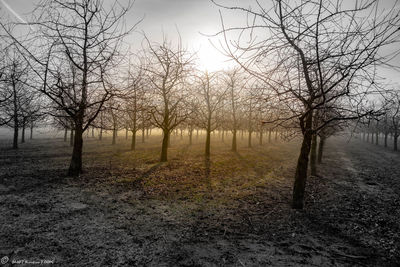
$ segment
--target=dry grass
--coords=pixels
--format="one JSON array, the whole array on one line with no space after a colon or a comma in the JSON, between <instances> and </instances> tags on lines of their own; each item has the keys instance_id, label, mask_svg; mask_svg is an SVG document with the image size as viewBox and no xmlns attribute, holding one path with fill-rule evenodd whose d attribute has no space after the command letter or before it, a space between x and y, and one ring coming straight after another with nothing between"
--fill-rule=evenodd
<instances>
[{"instance_id":1,"label":"dry grass","mask_svg":"<svg viewBox=\"0 0 400 267\"><path fill-rule=\"evenodd\" d=\"M22 145L20 150L1 149L0 192L1 210L0 253L15 259L53 258L61 265L94 265L135 266L264 266L318 266L391 265L399 258L398 234L393 234L400 226L396 219L398 212L390 209L399 199L394 192L400 183L393 181L395 171L385 172L384 179L376 180L383 171L375 172L373 165L378 162L382 168L394 168L384 164L385 160L400 162L399 156L389 153L379 154L379 147L370 148L380 156L368 158L364 153L367 147L356 142L351 147L338 140L327 143L326 164L320 166L321 177L310 177L305 212L293 211L289 206L295 165L299 147L298 142L257 145L258 140L254 137L252 149L247 147L247 139L240 140L238 152L231 152L228 138L222 143L216 134L213 138L211 159L207 161L204 156L204 138L194 139L194 144L189 147L187 138L173 137L168 163L159 163L161 136L152 136L142 144L139 137L136 151L129 151L130 141L120 137L117 144L113 146L109 137L100 142L92 137L84 140L84 173L79 177L65 177L72 148L60 139L37 139ZM382 213L377 213L375 207L381 207ZM382 226L382 220L389 223Z\"/></svg>"}]
</instances>

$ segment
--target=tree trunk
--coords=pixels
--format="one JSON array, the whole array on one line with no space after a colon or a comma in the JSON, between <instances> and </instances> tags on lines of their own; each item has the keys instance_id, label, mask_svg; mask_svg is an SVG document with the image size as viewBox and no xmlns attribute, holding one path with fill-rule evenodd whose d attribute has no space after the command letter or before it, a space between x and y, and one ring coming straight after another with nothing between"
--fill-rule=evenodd
<instances>
[{"instance_id":1,"label":"tree trunk","mask_svg":"<svg viewBox=\"0 0 400 267\"><path fill-rule=\"evenodd\" d=\"M74 131L75 130L71 129L70 136L70 146L72 147L74 144Z\"/></svg>"},{"instance_id":2,"label":"tree trunk","mask_svg":"<svg viewBox=\"0 0 400 267\"><path fill-rule=\"evenodd\" d=\"M275 142L279 141L278 140L278 132L276 129L275 134Z\"/></svg>"},{"instance_id":3,"label":"tree trunk","mask_svg":"<svg viewBox=\"0 0 400 267\"><path fill-rule=\"evenodd\" d=\"M205 154L206 158L209 158L210 156L210 148L211 134L211 130L212 129L208 128L206 130L206 137L205 150Z\"/></svg>"},{"instance_id":4,"label":"tree trunk","mask_svg":"<svg viewBox=\"0 0 400 267\"><path fill-rule=\"evenodd\" d=\"M198 139L199 135L199 129L196 129L196 139Z\"/></svg>"},{"instance_id":5,"label":"tree trunk","mask_svg":"<svg viewBox=\"0 0 400 267\"><path fill-rule=\"evenodd\" d=\"M145 128L143 123L142 132L142 143L145 143Z\"/></svg>"},{"instance_id":6,"label":"tree trunk","mask_svg":"<svg viewBox=\"0 0 400 267\"><path fill-rule=\"evenodd\" d=\"M94 131L94 127L92 127L92 138L96 137L95 136Z\"/></svg>"},{"instance_id":7,"label":"tree trunk","mask_svg":"<svg viewBox=\"0 0 400 267\"><path fill-rule=\"evenodd\" d=\"M22 125L22 130L21 139L21 143L25 143L25 131L26 125L25 118L23 118Z\"/></svg>"},{"instance_id":8,"label":"tree trunk","mask_svg":"<svg viewBox=\"0 0 400 267\"><path fill-rule=\"evenodd\" d=\"M259 145L262 145L263 143L263 130L261 129L259 133Z\"/></svg>"},{"instance_id":9,"label":"tree trunk","mask_svg":"<svg viewBox=\"0 0 400 267\"><path fill-rule=\"evenodd\" d=\"M317 169L316 165L317 157L316 153L317 149L317 136L315 133L312 137L311 150L310 157L310 161L311 175L316 176L317 174Z\"/></svg>"},{"instance_id":10,"label":"tree trunk","mask_svg":"<svg viewBox=\"0 0 400 267\"><path fill-rule=\"evenodd\" d=\"M75 128L74 141L72 156L68 172L69 177L70 176L75 176L79 175L82 171L82 158L83 138L82 139L83 131L81 123L77 123Z\"/></svg>"},{"instance_id":11,"label":"tree trunk","mask_svg":"<svg viewBox=\"0 0 400 267\"><path fill-rule=\"evenodd\" d=\"M18 134L19 136L18 130L19 132L18 125L18 120L16 120L14 119L14 130L13 143L13 149L18 149ZM15 124L16 123L15 121L17 121L17 124Z\"/></svg>"},{"instance_id":12,"label":"tree trunk","mask_svg":"<svg viewBox=\"0 0 400 267\"><path fill-rule=\"evenodd\" d=\"M115 126L115 124L113 130L112 145L115 145L116 144L117 130Z\"/></svg>"},{"instance_id":13,"label":"tree trunk","mask_svg":"<svg viewBox=\"0 0 400 267\"><path fill-rule=\"evenodd\" d=\"M398 149L398 136L399 136L397 132L396 131L393 137L394 149L394 151L397 151Z\"/></svg>"},{"instance_id":14,"label":"tree trunk","mask_svg":"<svg viewBox=\"0 0 400 267\"><path fill-rule=\"evenodd\" d=\"M168 146L169 140L169 136L170 134L168 130L163 129L163 137L162 146L161 157L160 161L162 162L166 162L167 160Z\"/></svg>"},{"instance_id":15,"label":"tree trunk","mask_svg":"<svg viewBox=\"0 0 400 267\"><path fill-rule=\"evenodd\" d=\"M323 151L325 142L325 137L320 137L320 139L318 149L318 164L321 164L322 162Z\"/></svg>"},{"instance_id":16,"label":"tree trunk","mask_svg":"<svg viewBox=\"0 0 400 267\"><path fill-rule=\"evenodd\" d=\"M125 135L127 141L128 139L128 128L126 128L126 137Z\"/></svg>"},{"instance_id":17,"label":"tree trunk","mask_svg":"<svg viewBox=\"0 0 400 267\"><path fill-rule=\"evenodd\" d=\"M14 82L13 85L13 108L14 106L13 114L14 126L13 145L13 149L18 149L18 133L19 129L18 112L18 104L17 97L16 86Z\"/></svg>"},{"instance_id":18,"label":"tree trunk","mask_svg":"<svg viewBox=\"0 0 400 267\"><path fill-rule=\"evenodd\" d=\"M269 129L268 142L271 143L272 141L271 142L272 136L272 129Z\"/></svg>"},{"instance_id":19,"label":"tree trunk","mask_svg":"<svg viewBox=\"0 0 400 267\"><path fill-rule=\"evenodd\" d=\"M237 150L237 131L235 128L233 131L232 142L232 146L231 150L234 152L238 151Z\"/></svg>"},{"instance_id":20,"label":"tree trunk","mask_svg":"<svg viewBox=\"0 0 400 267\"><path fill-rule=\"evenodd\" d=\"M136 130L132 131L131 146L131 150L134 151L136 147L136 131L134 131Z\"/></svg>"},{"instance_id":21,"label":"tree trunk","mask_svg":"<svg viewBox=\"0 0 400 267\"><path fill-rule=\"evenodd\" d=\"M100 142L102 140L103 130L102 126L101 128L100 126L99 138Z\"/></svg>"},{"instance_id":22,"label":"tree trunk","mask_svg":"<svg viewBox=\"0 0 400 267\"><path fill-rule=\"evenodd\" d=\"M375 144L378 145L379 145L379 132L377 132L375 136L376 136L375 140Z\"/></svg>"},{"instance_id":23,"label":"tree trunk","mask_svg":"<svg viewBox=\"0 0 400 267\"><path fill-rule=\"evenodd\" d=\"M68 131L66 127L65 126L64 135L64 142L68 141L67 140L67 136L68 132L66 131Z\"/></svg>"},{"instance_id":24,"label":"tree trunk","mask_svg":"<svg viewBox=\"0 0 400 267\"><path fill-rule=\"evenodd\" d=\"M30 140L34 139L33 138L33 128L34 128L33 124L31 124L30 129Z\"/></svg>"},{"instance_id":25,"label":"tree trunk","mask_svg":"<svg viewBox=\"0 0 400 267\"><path fill-rule=\"evenodd\" d=\"M309 155L311 147L312 131L312 118L313 116L311 111L306 117L305 128L301 149L297 164L295 176L295 180L293 190L293 195L292 208L297 209L302 209L304 204L304 197L306 185L308 164Z\"/></svg>"},{"instance_id":26,"label":"tree trunk","mask_svg":"<svg viewBox=\"0 0 400 267\"><path fill-rule=\"evenodd\" d=\"M388 136L388 132L385 132L384 137L384 147L387 147Z\"/></svg>"},{"instance_id":27,"label":"tree trunk","mask_svg":"<svg viewBox=\"0 0 400 267\"><path fill-rule=\"evenodd\" d=\"M252 145L251 141L252 137L252 133L253 132L249 131L248 140L248 147L251 147Z\"/></svg>"}]
</instances>

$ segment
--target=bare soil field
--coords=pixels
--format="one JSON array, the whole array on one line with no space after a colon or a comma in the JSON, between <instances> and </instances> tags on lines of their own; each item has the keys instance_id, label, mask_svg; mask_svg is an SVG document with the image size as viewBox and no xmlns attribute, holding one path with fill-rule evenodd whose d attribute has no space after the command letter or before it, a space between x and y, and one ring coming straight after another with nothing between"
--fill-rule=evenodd
<instances>
[{"instance_id":1,"label":"bare soil field","mask_svg":"<svg viewBox=\"0 0 400 267\"><path fill-rule=\"evenodd\" d=\"M84 174L78 177L67 177L66 173L72 148L61 139L38 139L22 144L18 151L2 147L0 154L0 257L8 256L10 260L5 266L19 260L52 260L55 266L400 266L400 154L356 139L349 142L344 137L328 139L323 163L319 167L319 176L309 178L308 183L305 210L297 211L290 208L294 171L299 145L296 141L258 145L255 140L252 148L247 148L243 139L237 154L230 151L230 140L212 143L211 161L204 160L204 140L200 138L189 147L187 138L173 137L168 163L159 164L160 136L152 136L143 144L139 140L136 152L129 151L129 141L121 137L113 147L110 139L98 140L87 137L84 142ZM220 140L216 134L213 140Z\"/></svg>"}]
</instances>

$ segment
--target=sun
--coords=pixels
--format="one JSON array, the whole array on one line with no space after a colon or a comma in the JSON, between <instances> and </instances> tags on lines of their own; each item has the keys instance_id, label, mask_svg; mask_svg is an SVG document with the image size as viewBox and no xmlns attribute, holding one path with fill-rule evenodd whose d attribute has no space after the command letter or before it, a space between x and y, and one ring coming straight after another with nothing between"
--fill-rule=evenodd
<instances>
[{"instance_id":1,"label":"sun","mask_svg":"<svg viewBox=\"0 0 400 267\"><path fill-rule=\"evenodd\" d=\"M202 37L197 39L194 44L193 47L198 59L198 68L203 71L216 71L225 69L229 67L232 63L229 58L224 55L214 47L212 43L206 37Z\"/></svg>"}]
</instances>

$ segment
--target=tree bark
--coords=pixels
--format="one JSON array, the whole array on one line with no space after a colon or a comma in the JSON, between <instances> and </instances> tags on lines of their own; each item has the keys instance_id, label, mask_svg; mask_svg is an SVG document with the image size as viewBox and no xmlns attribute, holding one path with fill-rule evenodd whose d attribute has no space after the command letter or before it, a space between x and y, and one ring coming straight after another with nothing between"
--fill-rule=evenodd
<instances>
[{"instance_id":1,"label":"tree bark","mask_svg":"<svg viewBox=\"0 0 400 267\"><path fill-rule=\"evenodd\" d=\"M268 142L271 143L272 133L272 129L269 129Z\"/></svg>"},{"instance_id":2,"label":"tree bark","mask_svg":"<svg viewBox=\"0 0 400 267\"><path fill-rule=\"evenodd\" d=\"M232 142L232 146L231 150L234 152L238 151L237 150L237 131L235 128L233 131Z\"/></svg>"},{"instance_id":3,"label":"tree bark","mask_svg":"<svg viewBox=\"0 0 400 267\"><path fill-rule=\"evenodd\" d=\"M189 129L189 145L192 145L192 141L193 129Z\"/></svg>"},{"instance_id":4,"label":"tree bark","mask_svg":"<svg viewBox=\"0 0 400 267\"><path fill-rule=\"evenodd\" d=\"M115 124L113 130L112 145L115 145L116 144L117 130Z\"/></svg>"},{"instance_id":5,"label":"tree bark","mask_svg":"<svg viewBox=\"0 0 400 267\"><path fill-rule=\"evenodd\" d=\"M166 162L168 159L167 155L168 151L169 136L170 134L168 130L163 129L163 137L162 146L161 157L160 161L162 162Z\"/></svg>"},{"instance_id":6,"label":"tree bark","mask_svg":"<svg viewBox=\"0 0 400 267\"><path fill-rule=\"evenodd\" d=\"M83 133L82 124L78 123L76 123L75 131L74 136L74 142L72 156L68 172L69 177L70 176L75 176L79 175L82 171L82 157L83 139L82 137Z\"/></svg>"},{"instance_id":7,"label":"tree bark","mask_svg":"<svg viewBox=\"0 0 400 267\"><path fill-rule=\"evenodd\" d=\"M387 147L388 136L388 132L385 132L384 137L384 147Z\"/></svg>"},{"instance_id":8,"label":"tree bark","mask_svg":"<svg viewBox=\"0 0 400 267\"><path fill-rule=\"evenodd\" d=\"M252 145L251 141L252 137L252 131L249 131L248 140L248 147L251 147Z\"/></svg>"},{"instance_id":9,"label":"tree bark","mask_svg":"<svg viewBox=\"0 0 400 267\"><path fill-rule=\"evenodd\" d=\"M316 176L317 174L317 165L316 167L317 155L316 153L317 149L317 135L313 133L311 146L310 161L311 175Z\"/></svg>"},{"instance_id":10,"label":"tree bark","mask_svg":"<svg viewBox=\"0 0 400 267\"><path fill-rule=\"evenodd\" d=\"M136 148L136 131L134 131L136 130L132 131L131 144L131 149L133 152Z\"/></svg>"},{"instance_id":11,"label":"tree bark","mask_svg":"<svg viewBox=\"0 0 400 267\"><path fill-rule=\"evenodd\" d=\"M33 138L33 128L34 128L33 124L31 124L30 129L30 140L34 139Z\"/></svg>"},{"instance_id":12,"label":"tree bark","mask_svg":"<svg viewBox=\"0 0 400 267\"><path fill-rule=\"evenodd\" d=\"M320 137L318 148L318 164L321 164L322 162L323 151L325 142L325 137Z\"/></svg>"},{"instance_id":13,"label":"tree bark","mask_svg":"<svg viewBox=\"0 0 400 267\"><path fill-rule=\"evenodd\" d=\"M15 85L13 85L14 89L14 117L13 115L14 123L14 128L13 145L13 149L18 149L18 134L19 128L18 111L17 99Z\"/></svg>"},{"instance_id":14,"label":"tree bark","mask_svg":"<svg viewBox=\"0 0 400 267\"><path fill-rule=\"evenodd\" d=\"M259 145L262 145L263 143L263 130L261 129L259 133Z\"/></svg>"},{"instance_id":15,"label":"tree bark","mask_svg":"<svg viewBox=\"0 0 400 267\"><path fill-rule=\"evenodd\" d=\"M22 125L21 141L21 143L25 143L25 131L26 125L25 118L23 118Z\"/></svg>"},{"instance_id":16,"label":"tree bark","mask_svg":"<svg viewBox=\"0 0 400 267\"><path fill-rule=\"evenodd\" d=\"M74 131L75 130L71 129L70 136L70 146L72 147L74 144Z\"/></svg>"},{"instance_id":17,"label":"tree bark","mask_svg":"<svg viewBox=\"0 0 400 267\"><path fill-rule=\"evenodd\" d=\"M205 154L206 158L209 158L210 156L210 149L211 133L211 129L209 128L207 129L206 130L206 137L205 150Z\"/></svg>"},{"instance_id":18,"label":"tree bark","mask_svg":"<svg viewBox=\"0 0 400 267\"><path fill-rule=\"evenodd\" d=\"M309 155L311 147L312 133L312 118L313 116L311 111L305 118L305 126L303 135L303 139L300 153L297 164L295 176L295 180L293 189L293 193L292 208L297 209L302 209L304 204L304 197L306 185L308 164Z\"/></svg>"},{"instance_id":19,"label":"tree bark","mask_svg":"<svg viewBox=\"0 0 400 267\"><path fill-rule=\"evenodd\" d=\"M67 133L68 135L67 131L68 131L66 127L65 126L64 133L64 142L68 141L67 140Z\"/></svg>"},{"instance_id":20,"label":"tree bark","mask_svg":"<svg viewBox=\"0 0 400 267\"><path fill-rule=\"evenodd\" d=\"M395 132L393 138L394 147L394 151L397 151L398 149L398 136L399 136L397 132Z\"/></svg>"}]
</instances>

